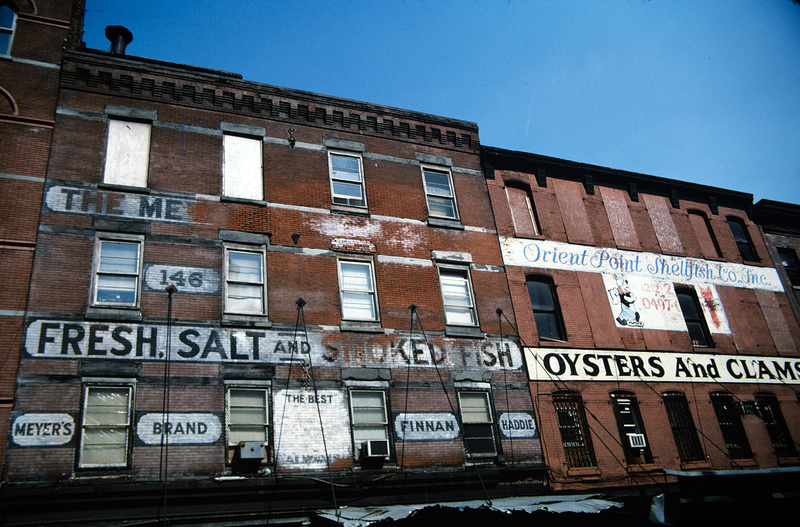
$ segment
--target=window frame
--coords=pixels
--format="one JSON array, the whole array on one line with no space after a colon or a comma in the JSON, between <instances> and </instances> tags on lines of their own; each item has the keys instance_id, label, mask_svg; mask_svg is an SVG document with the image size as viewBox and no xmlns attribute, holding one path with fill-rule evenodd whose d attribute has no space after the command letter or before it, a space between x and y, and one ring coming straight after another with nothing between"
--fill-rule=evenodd
<instances>
[{"instance_id":1,"label":"window frame","mask_svg":"<svg viewBox=\"0 0 800 527\"><path fill-rule=\"evenodd\" d=\"M750 262L760 262L761 260L757 252L745 221L741 218L737 216L726 216L726 220L731 231L734 241L738 247L739 253L743 261ZM736 232L733 226L734 224L741 229L741 233Z\"/></svg>"},{"instance_id":2,"label":"window frame","mask_svg":"<svg viewBox=\"0 0 800 527\"><path fill-rule=\"evenodd\" d=\"M530 303L536 324L537 334L540 340L556 342L568 342L568 335L564 319L557 292L557 288L554 278L548 275L528 274L526 277L526 286L528 290ZM531 292L531 283L539 283L549 287L550 296L553 306L552 310L548 309L537 309L534 305L533 296ZM555 336L549 335L542 335L539 325L536 319L540 315L546 315L553 318L553 324L558 334Z\"/></svg>"},{"instance_id":3,"label":"window frame","mask_svg":"<svg viewBox=\"0 0 800 527\"><path fill-rule=\"evenodd\" d=\"M788 458L794 458L798 456L797 450L789 428L786 423L780 407L779 399L774 394L763 392L755 393L754 399L760 416L764 423L771 441L776 457L781 459Z\"/></svg>"},{"instance_id":4,"label":"window frame","mask_svg":"<svg viewBox=\"0 0 800 527\"><path fill-rule=\"evenodd\" d=\"M696 290L693 286L689 286L681 284L675 284L674 289L685 324L693 347L710 348L714 348L715 346L708 324L698 298ZM686 311L681 304L681 297L685 297L690 302L697 314L697 318L687 315ZM694 338L696 336L702 336L705 342L702 343ZM701 335L698 335L692 328L699 328Z\"/></svg>"},{"instance_id":5,"label":"window frame","mask_svg":"<svg viewBox=\"0 0 800 527\"><path fill-rule=\"evenodd\" d=\"M101 184L136 189L148 189L149 183L150 159L152 140L153 119L141 118L141 115L152 113L144 110L114 111L110 114L107 109L107 118L108 122L104 166ZM126 124L134 135L133 129L128 126L132 124L146 126L147 130L146 137L138 138L140 143L146 143L145 151L135 150L136 144L132 144L130 137L125 138L121 129L122 123ZM135 179L131 180L129 173L134 173ZM130 167L134 165L134 171ZM143 174L137 171L142 170Z\"/></svg>"},{"instance_id":6,"label":"window frame","mask_svg":"<svg viewBox=\"0 0 800 527\"><path fill-rule=\"evenodd\" d=\"M514 231L516 237L539 237L542 235L534 202L532 193L529 186L518 184L506 183L505 190L513 225ZM527 219L530 221L532 233L524 233L518 224L517 214L515 214L515 208L508 190L510 189L515 192L521 192L524 196L525 203L527 210Z\"/></svg>"},{"instance_id":7,"label":"window frame","mask_svg":"<svg viewBox=\"0 0 800 527\"><path fill-rule=\"evenodd\" d=\"M351 434L353 443L353 454L355 459L361 459L365 454L362 449L365 442L374 440L379 441L386 440L388 447L388 455L382 459L390 461L393 457L393 445L390 422L389 398L386 389L380 389L360 387L353 387L349 389L348 396L350 411ZM365 409L376 408L372 406L356 406L356 394L380 394L383 413L383 422L374 421L358 423L356 417L357 413L357 409ZM382 429L384 437L381 439L359 439L360 434L357 434L357 430L362 430L367 428Z\"/></svg>"},{"instance_id":8,"label":"window frame","mask_svg":"<svg viewBox=\"0 0 800 527\"><path fill-rule=\"evenodd\" d=\"M81 422L80 427L81 435L77 453L77 468L90 470L99 469L120 469L129 468L131 461L131 456L133 423L134 387L133 383L113 383L87 382L82 385ZM124 461L120 463L86 463L84 450L87 445L87 429L112 429L114 428L124 428ZM90 393L92 389L99 390L123 390L127 392L127 409L125 424L87 424L88 409L90 397Z\"/></svg>"},{"instance_id":9,"label":"window frame","mask_svg":"<svg viewBox=\"0 0 800 527\"><path fill-rule=\"evenodd\" d=\"M341 150L328 150L328 157L329 179L331 194L331 203L334 208L339 207L346 209L354 208L365 211L369 209L368 208L363 157L361 153ZM354 182L343 178L335 177L334 172L334 157L342 157L355 158L358 163L358 174L359 178L358 185L361 196L361 204L354 204L349 202L355 198L347 197L343 194L337 196L336 187L337 183L356 186ZM337 203L337 199L342 200Z\"/></svg>"},{"instance_id":10,"label":"window frame","mask_svg":"<svg viewBox=\"0 0 800 527\"><path fill-rule=\"evenodd\" d=\"M140 309L141 304L144 242L144 237L140 235L115 234L98 234L95 239L95 244L90 305L92 307L124 309ZM137 245L137 268L135 273L101 271L103 243L112 243ZM114 302L98 300L98 291L102 276L135 277L134 302Z\"/></svg>"},{"instance_id":11,"label":"window frame","mask_svg":"<svg viewBox=\"0 0 800 527\"><path fill-rule=\"evenodd\" d=\"M800 289L800 260L795 249L790 247L775 247L780 260L780 262L789 280L792 289ZM786 265L788 261L791 265Z\"/></svg>"},{"instance_id":12,"label":"window frame","mask_svg":"<svg viewBox=\"0 0 800 527\"><path fill-rule=\"evenodd\" d=\"M722 252L712 226L708 217L703 211L695 209L688 209L687 213L696 236L698 239L701 235L695 227L695 223L691 219L693 216L701 219L705 228L705 232L708 236L711 243L714 249L715 253L714 257L718 258L722 258L723 256ZM702 243L701 245L701 252L702 250ZM706 255L707 258L710 255Z\"/></svg>"},{"instance_id":13,"label":"window frame","mask_svg":"<svg viewBox=\"0 0 800 527\"><path fill-rule=\"evenodd\" d=\"M722 392L712 392L710 396L711 401L723 439L729 455L730 459L753 459L753 454L752 449L741 419L741 416L733 397L730 393Z\"/></svg>"},{"instance_id":14,"label":"window frame","mask_svg":"<svg viewBox=\"0 0 800 527\"><path fill-rule=\"evenodd\" d=\"M232 130L233 126L223 126L222 139L221 196L226 199L261 202L265 200L264 169L264 139L260 134L255 134L242 133ZM227 154L229 150L235 150L234 145L242 145L241 140L251 141L252 146L258 144L258 168L248 167L247 173L243 176L232 171L241 168L241 163L234 166L233 162L229 162ZM249 187L253 183L257 183L257 197L241 191L240 189ZM242 181L242 177L255 178L256 181ZM255 171L259 172L256 177Z\"/></svg>"},{"instance_id":15,"label":"window frame","mask_svg":"<svg viewBox=\"0 0 800 527\"><path fill-rule=\"evenodd\" d=\"M223 260L223 313L226 315L243 316L266 317L268 313L266 253L266 246L255 246L239 244L224 243ZM230 274L230 252L248 254L255 254L260 257L261 275L260 289L261 295L261 311L248 311L232 309L229 304L230 300L230 284L243 285L251 285L258 283L241 280L232 280L229 278Z\"/></svg>"},{"instance_id":16,"label":"window frame","mask_svg":"<svg viewBox=\"0 0 800 527\"><path fill-rule=\"evenodd\" d=\"M591 429L589 428L581 395L576 392L554 392L552 396L556 421L561 437L562 446L565 452L567 468L577 468L598 467L591 437Z\"/></svg>"},{"instance_id":17,"label":"window frame","mask_svg":"<svg viewBox=\"0 0 800 527\"><path fill-rule=\"evenodd\" d=\"M19 14L15 6L7 2L0 2L0 9L6 8L12 13L12 19L9 27L0 27L0 33L9 35L7 48L4 51L0 49L0 56L7 57L11 56L11 51L13 44L16 29L16 25Z\"/></svg>"},{"instance_id":18,"label":"window frame","mask_svg":"<svg viewBox=\"0 0 800 527\"><path fill-rule=\"evenodd\" d=\"M662 399L679 456L683 463L707 461L706 455L699 439L687 397L683 392L671 391L662 394Z\"/></svg>"},{"instance_id":19,"label":"window frame","mask_svg":"<svg viewBox=\"0 0 800 527\"><path fill-rule=\"evenodd\" d=\"M441 220L460 222L460 217L454 184L450 168L441 166L435 166L423 164L421 170L428 214L429 217ZM449 196L443 196L434 192L429 189L428 179L426 175L427 172L446 176L448 184ZM452 202L453 216L434 213L431 203L431 198L446 200Z\"/></svg>"},{"instance_id":20,"label":"window frame","mask_svg":"<svg viewBox=\"0 0 800 527\"><path fill-rule=\"evenodd\" d=\"M272 435L273 429L271 395L271 386L262 384L248 384L241 382L225 382L225 444L228 464L234 458L236 449L241 441L233 442L232 437L234 435L231 430L232 426L237 427L264 428L264 440L260 442L265 448L265 457L261 459L261 463L269 463L272 458ZM231 401L231 391L247 391L264 393L264 412L265 421L262 423L231 423L232 408L257 408L254 406L242 405L232 406Z\"/></svg>"},{"instance_id":21,"label":"window frame","mask_svg":"<svg viewBox=\"0 0 800 527\"><path fill-rule=\"evenodd\" d=\"M501 445L498 437L496 419L491 394L489 390L476 389L457 389L459 413L459 418L462 429L462 436L464 443L465 453L467 460L482 460L496 457L501 454ZM485 409L488 416L488 420L479 421L465 420L465 407L462 396L467 395L481 395L486 403ZM469 446L477 441L486 441L491 439L492 443L492 451L486 450L478 451ZM481 434L468 433L468 428L476 429L480 427L485 431ZM487 426L491 435L484 434Z\"/></svg>"},{"instance_id":22,"label":"window frame","mask_svg":"<svg viewBox=\"0 0 800 527\"><path fill-rule=\"evenodd\" d=\"M633 392L623 391L615 391L610 394L612 405L617 423L621 443L626 459L627 464L632 465L649 464L653 463L653 457L643 420L636 396ZM640 436L645 443L641 446L632 444L637 438L631 436ZM630 414L630 418L625 417Z\"/></svg>"},{"instance_id":23,"label":"window frame","mask_svg":"<svg viewBox=\"0 0 800 527\"><path fill-rule=\"evenodd\" d=\"M372 258L359 258L351 256L337 257L336 265L339 289L340 310L340 314L342 322L359 323L380 323L380 305L378 301L377 283L375 271L375 266ZM369 269L369 290L349 289L345 289L345 283L343 279L343 273L342 264L365 266ZM344 299L347 293L362 295L369 295L371 299L371 304L374 315L372 318L357 318L346 316L348 302ZM349 305L354 306L351 302Z\"/></svg>"},{"instance_id":24,"label":"window frame","mask_svg":"<svg viewBox=\"0 0 800 527\"><path fill-rule=\"evenodd\" d=\"M470 270L467 266L462 266L442 264L436 264L440 288L440 294L446 326L451 326L455 328L480 328L480 323ZM465 306L458 304L448 303L445 291L445 280L443 280L443 274L450 276L455 275L460 275L459 278L466 285L466 289L468 305L466 307L472 321L471 323L463 323L451 319L451 317L456 315L448 313L448 305L452 309L460 308L463 310Z\"/></svg>"}]
</instances>

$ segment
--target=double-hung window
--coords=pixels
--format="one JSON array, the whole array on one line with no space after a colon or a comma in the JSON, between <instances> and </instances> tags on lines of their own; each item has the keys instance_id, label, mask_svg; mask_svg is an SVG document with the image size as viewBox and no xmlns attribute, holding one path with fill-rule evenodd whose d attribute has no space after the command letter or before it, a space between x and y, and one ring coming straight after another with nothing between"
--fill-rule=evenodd
<instances>
[{"instance_id":1,"label":"double-hung window","mask_svg":"<svg viewBox=\"0 0 800 527\"><path fill-rule=\"evenodd\" d=\"M741 256L744 261L756 262L760 261L747 229L745 222L740 218L733 216L728 216L726 219L738 248Z\"/></svg>"},{"instance_id":2,"label":"double-hung window","mask_svg":"<svg viewBox=\"0 0 800 527\"><path fill-rule=\"evenodd\" d=\"M144 188L148 187L148 179L152 122L123 119L111 115L109 119L108 135L103 183L113 185ZM136 114L135 109L127 112L119 112L125 114ZM146 115L152 112L139 112Z\"/></svg>"},{"instance_id":3,"label":"double-hung window","mask_svg":"<svg viewBox=\"0 0 800 527\"><path fill-rule=\"evenodd\" d=\"M263 247L259 249L243 246L225 246L225 312L232 314L255 315L266 315L266 287L265 254Z\"/></svg>"},{"instance_id":4,"label":"double-hung window","mask_svg":"<svg viewBox=\"0 0 800 527\"><path fill-rule=\"evenodd\" d=\"M0 55L9 55L14 35L17 16L16 10L10 5L6 4L2 4L0 7Z\"/></svg>"},{"instance_id":5,"label":"double-hung window","mask_svg":"<svg viewBox=\"0 0 800 527\"><path fill-rule=\"evenodd\" d=\"M379 317L374 275L372 261L342 260L338 260L338 267L340 290L341 314L342 320L357 321L378 321Z\"/></svg>"},{"instance_id":6,"label":"double-hung window","mask_svg":"<svg viewBox=\"0 0 800 527\"><path fill-rule=\"evenodd\" d=\"M566 341L567 337L560 306L553 281L550 277L540 276L530 276L526 278L528 290L538 334L540 339Z\"/></svg>"},{"instance_id":7,"label":"double-hung window","mask_svg":"<svg viewBox=\"0 0 800 527\"><path fill-rule=\"evenodd\" d=\"M222 193L225 197L249 200L264 200L262 138L257 135L263 135L260 129L223 123L223 159L222 168L223 178ZM252 128L255 135L241 135L227 132L242 130L247 131Z\"/></svg>"},{"instance_id":8,"label":"double-hung window","mask_svg":"<svg viewBox=\"0 0 800 527\"><path fill-rule=\"evenodd\" d=\"M676 287L675 290L693 347L713 347L713 342L705 318L693 287Z\"/></svg>"},{"instance_id":9,"label":"double-hung window","mask_svg":"<svg viewBox=\"0 0 800 527\"><path fill-rule=\"evenodd\" d=\"M634 394L626 392L616 392L611 395L623 449L625 453L627 464L653 463L653 460L636 398Z\"/></svg>"},{"instance_id":10,"label":"double-hung window","mask_svg":"<svg viewBox=\"0 0 800 527\"><path fill-rule=\"evenodd\" d=\"M681 462L705 461L705 455L698 437L686 396L680 392L669 392L662 395L663 400Z\"/></svg>"},{"instance_id":11,"label":"double-hung window","mask_svg":"<svg viewBox=\"0 0 800 527\"><path fill-rule=\"evenodd\" d=\"M369 458L380 458L385 459L390 457L390 442L387 412L386 395L383 390L354 390L350 391L351 416L353 440L356 452L361 460Z\"/></svg>"},{"instance_id":12,"label":"double-hung window","mask_svg":"<svg viewBox=\"0 0 800 527\"><path fill-rule=\"evenodd\" d=\"M229 449L236 448L241 442L254 442L269 447L270 424L269 413L269 389L253 387L238 387L232 386L227 388L226 414L227 444ZM266 447L265 452L270 451Z\"/></svg>"},{"instance_id":13,"label":"double-hung window","mask_svg":"<svg viewBox=\"0 0 800 527\"><path fill-rule=\"evenodd\" d=\"M722 434L725 443L731 459L749 459L753 457L752 451L741 420L740 412L731 395L727 393L711 393L711 400Z\"/></svg>"},{"instance_id":14,"label":"double-hung window","mask_svg":"<svg viewBox=\"0 0 800 527\"><path fill-rule=\"evenodd\" d=\"M142 251L143 241L141 237L123 237L119 235L114 237L99 237L96 242L95 257L95 269L92 300L94 306L137 308L140 303L140 277L142 265Z\"/></svg>"},{"instance_id":15,"label":"double-hung window","mask_svg":"<svg viewBox=\"0 0 800 527\"><path fill-rule=\"evenodd\" d=\"M84 400L81 430L81 440L78 467L85 468L113 468L126 467L128 463L131 420L132 386L117 385L84 386Z\"/></svg>"},{"instance_id":16,"label":"double-hung window","mask_svg":"<svg viewBox=\"0 0 800 527\"><path fill-rule=\"evenodd\" d=\"M562 440L562 444L564 448L568 467L572 468L593 467L597 466L591 439L590 430L586 418L582 399L579 394L570 392L553 393L553 400L558 426Z\"/></svg>"},{"instance_id":17,"label":"double-hung window","mask_svg":"<svg viewBox=\"0 0 800 527\"><path fill-rule=\"evenodd\" d=\"M439 267L439 274L446 325L459 326L470 326L474 327L478 325L477 313L468 270L445 267Z\"/></svg>"},{"instance_id":18,"label":"double-hung window","mask_svg":"<svg viewBox=\"0 0 800 527\"><path fill-rule=\"evenodd\" d=\"M459 219L455 195L452 178L450 171L445 169L437 169L429 167L422 168L428 210L430 216L444 219L455 220Z\"/></svg>"},{"instance_id":19,"label":"double-hung window","mask_svg":"<svg viewBox=\"0 0 800 527\"><path fill-rule=\"evenodd\" d=\"M367 208L364 183L362 159L360 155L337 152L329 152L329 159L332 200L333 204L351 207Z\"/></svg>"},{"instance_id":20,"label":"double-hung window","mask_svg":"<svg viewBox=\"0 0 800 527\"><path fill-rule=\"evenodd\" d=\"M488 391L459 391L458 394L460 407L461 419L463 426L463 434L468 458L478 458L493 457L498 454L495 424Z\"/></svg>"}]
</instances>

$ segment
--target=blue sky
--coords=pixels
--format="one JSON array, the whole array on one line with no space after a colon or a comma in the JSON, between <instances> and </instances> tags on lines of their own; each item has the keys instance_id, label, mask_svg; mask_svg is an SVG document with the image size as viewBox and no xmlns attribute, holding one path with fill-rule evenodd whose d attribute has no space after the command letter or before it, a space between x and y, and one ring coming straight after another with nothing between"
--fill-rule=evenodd
<instances>
[{"instance_id":1,"label":"blue sky","mask_svg":"<svg viewBox=\"0 0 800 527\"><path fill-rule=\"evenodd\" d=\"M249 80L477 122L482 144L752 193L756 201L763 198L800 204L800 5L790 0L399 0L395 1L149 0L86 0L84 40L89 48L108 50L105 25L125 25L135 35L127 54L240 73Z\"/></svg>"}]
</instances>

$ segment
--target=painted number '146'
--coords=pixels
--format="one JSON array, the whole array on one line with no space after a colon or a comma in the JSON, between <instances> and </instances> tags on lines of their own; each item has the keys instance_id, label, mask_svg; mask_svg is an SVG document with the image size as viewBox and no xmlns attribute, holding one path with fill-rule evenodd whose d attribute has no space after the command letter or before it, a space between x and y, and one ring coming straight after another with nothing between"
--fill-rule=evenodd
<instances>
[{"instance_id":1,"label":"painted number '146'","mask_svg":"<svg viewBox=\"0 0 800 527\"><path fill-rule=\"evenodd\" d=\"M188 284L193 287L201 287L203 283L202 273L198 272L189 273L187 278L184 278L184 271L181 270L174 273L168 277L166 270L161 270L162 278L161 283L162 285L173 284L184 287Z\"/></svg>"}]
</instances>

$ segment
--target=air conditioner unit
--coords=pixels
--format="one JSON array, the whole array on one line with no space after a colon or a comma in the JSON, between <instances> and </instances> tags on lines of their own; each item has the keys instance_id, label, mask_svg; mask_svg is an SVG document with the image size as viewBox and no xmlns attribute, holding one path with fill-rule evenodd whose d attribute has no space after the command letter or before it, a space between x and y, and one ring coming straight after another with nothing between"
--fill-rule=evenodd
<instances>
[{"instance_id":1,"label":"air conditioner unit","mask_svg":"<svg viewBox=\"0 0 800 527\"><path fill-rule=\"evenodd\" d=\"M646 447L645 435L641 434L628 433L627 436L631 447L636 448L642 448Z\"/></svg>"},{"instance_id":2,"label":"air conditioner unit","mask_svg":"<svg viewBox=\"0 0 800 527\"><path fill-rule=\"evenodd\" d=\"M254 441L246 442L244 441L239 443L238 447L239 451L239 459L263 459L266 455L264 443L260 442L252 442Z\"/></svg>"},{"instance_id":3,"label":"air conditioner unit","mask_svg":"<svg viewBox=\"0 0 800 527\"><path fill-rule=\"evenodd\" d=\"M362 443L361 448L361 459L370 458L389 458L389 444L388 440L370 440Z\"/></svg>"}]
</instances>

